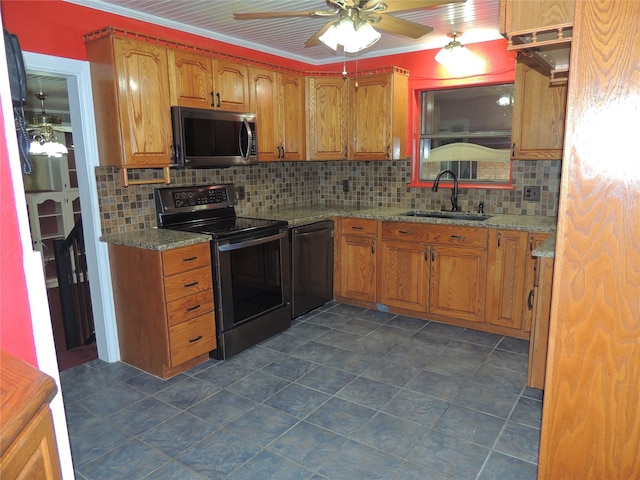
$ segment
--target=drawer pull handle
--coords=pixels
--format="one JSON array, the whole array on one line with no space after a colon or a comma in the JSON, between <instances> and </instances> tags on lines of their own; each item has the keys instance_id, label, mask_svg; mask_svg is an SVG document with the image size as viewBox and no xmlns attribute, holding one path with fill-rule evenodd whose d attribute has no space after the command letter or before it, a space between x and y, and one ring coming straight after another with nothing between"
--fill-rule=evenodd
<instances>
[{"instance_id":1,"label":"drawer pull handle","mask_svg":"<svg viewBox=\"0 0 640 480\"><path fill-rule=\"evenodd\" d=\"M192 256L194 257L183 258L183 262L189 262L197 259L199 257L195 256Z\"/></svg>"},{"instance_id":2,"label":"drawer pull handle","mask_svg":"<svg viewBox=\"0 0 640 480\"><path fill-rule=\"evenodd\" d=\"M375 241L372 241L371 244L371 253L374 254L375 254Z\"/></svg>"},{"instance_id":3,"label":"drawer pull handle","mask_svg":"<svg viewBox=\"0 0 640 480\"><path fill-rule=\"evenodd\" d=\"M198 285L199 282L198 281L194 281L194 282L188 284L184 284L184 287L187 288L192 287Z\"/></svg>"},{"instance_id":4,"label":"drawer pull handle","mask_svg":"<svg viewBox=\"0 0 640 480\"><path fill-rule=\"evenodd\" d=\"M200 335L192 339L190 339L187 341L190 343L194 343L202 339L203 337L204 336Z\"/></svg>"},{"instance_id":5,"label":"drawer pull handle","mask_svg":"<svg viewBox=\"0 0 640 480\"><path fill-rule=\"evenodd\" d=\"M405 235L410 235L413 233L410 231L399 230L398 233Z\"/></svg>"},{"instance_id":6,"label":"drawer pull handle","mask_svg":"<svg viewBox=\"0 0 640 480\"><path fill-rule=\"evenodd\" d=\"M435 262L435 248L432 248L431 251L431 258L432 262Z\"/></svg>"},{"instance_id":7,"label":"drawer pull handle","mask_svg":"<svg viewBox=\"0 0 640 480\"><path fill-rule=\"evenodd\" d=\"M197 305L187 308L186 311L189 312L199 309L201 306L201 304L197 304Z\"/></svg>"},{"instance_id":8,"label":"drawer pull handle","mask_svg":"<svg viewBox=\"0 0 640 480\"><path fill-rule=\"evenodd\" d=\"M363 227L359 226L352 226L351 228L355 230L363 230Z\"/></svg>"},{"instance_id":9,"label":"drawer pull handle","mask_svg":"<svg viewBox=\"0 0 640 480\"><path fill-rule=\"evenodd\" d=\"M501 232L499 232L497 238L497 246L500 247L501 245Z\"/></svg>"},{"instance_id":10,"label":"drawer pull handle","mask_svg":"<svg viewBox=\"0 0 640 480\"><path fill-rule=\"evenodd\" d=\"M451 238L460 239L464 239L465 237L466 236L458 235L451 235Z\"/></svg>"}]
</instances>

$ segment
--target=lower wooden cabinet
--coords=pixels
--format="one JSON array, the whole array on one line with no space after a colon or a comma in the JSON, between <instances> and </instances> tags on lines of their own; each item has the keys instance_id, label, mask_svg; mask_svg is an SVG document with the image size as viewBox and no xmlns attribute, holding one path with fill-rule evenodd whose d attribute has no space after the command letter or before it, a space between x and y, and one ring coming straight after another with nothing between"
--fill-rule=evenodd
<instances>
[{"instance_id":1,"label":"lower wooden cabinet","mask_svg":"<svg viewBox=\"0 0 640 480\"><path fill-rule=\"evenodd\" d=\"M380 304L395 312L525 339L529 339L536 301L550 303L550 294L541 298L534 294L534 281L536 277L536 261L531 252L550 234L467 226L372 220L355 218L336 219L335 297L338 301L375 308Z\"/></svg>"},{"instance_id":2,"label":"lower wooden cabinet","mask_svg":"<svg viewBox=\"0 0 640 480\"><path fill-rule=\"evenodd\" d=\"M22 479L55 480L62 478L51 413L49 403L55 395L57 389L54 380L23 361L0 349L0 396L2 400L0 408L0 476L3 480Z\"/></svg>"},{"instance_id":3,"label":"lower wooden cabinet","mask_svg":"<svg viewBox=\"0 0 640 480\"><path fill-rule=\"evenodd\" d=\"M551 294L554 263L554 259L546 257L535 258L536 270L534 288L531 331L531 335L529 347L529 359L527 385L534 388L543 389L545 382L551 303Z\"/></svg>"},{"instance_id":4,"label":"lower wooden cabinet","mask_svg":"<svg viewBox=\"0 0 640 480\"><path fill-rule=\"evenodd\" d=\"M215 323L210 248L208 243L161 251L110 244L109 249L120 352L122 361L162 378L168 378L206 360L210 351L216 348L216 328Z\"/></svg>"},{"instance_id":5,"label":"lower wooden cabinet","mask_svg":"<svg viewBox=\"0 0 640 480\"><path fill-rule=\"evenodd\" d=\"M408 241L387 240L383 237L381 248L381 272L379 282L380 301L385 305L416 311L427 311L429 295L429 246Z\"/></svg>"},{"instance_id":6,"label":"lower wooden cabinet","mask_svg":"<svg viewBox=\"0 0 640 480\"><path fill-rule=\"evenodd\" d=\"M469 227L453 227L403 222L383 222L382 229L381 275L379 281L380 303L421 313L482 323L484 317L484 298L485 294L487 230Z\"/></svg>"},{"instance_id":7,"label":"lower wooden cabinet","mask_svg":"<svg viewBox=\"0 0 640 480\"><path fill-rule=\"evenodd\" d=\"M351 218L344 218L336 222L337 231L336 240L335 271L334 280L337 300L348 299L366 302L375 302L377 295L376 287L377 271L377 259L376 255L378 222L374 220Z\"/></svg>"},{"instance_id":8,"label":"lower wooden cabinet","mask_svg":"<svg viewBox=\"0 0 640 480\"><path fill-rule=\"evenodd\" d=\"M484 322L484 303L486 279L486 251L478 248L434 245L431 250L430 290L428 311L430 314L476 322ZM452 229L453 235L458 229Z\"/></svg>"},{"instance_id":9,"label":"lower wooden cabinet","mask_svg":"<svg viewBox=\"0 0 640 480\"><path fill-rule=\"evenodd\" d=\"M487 307L486 323L516 329L524 329L528 332L528 325L524 325L523 319L524 309L528 293L526 289L526 276L529 233L524 231L514 231L498 229L491 229L489 236Z\"/></svg>"}]
</instances>

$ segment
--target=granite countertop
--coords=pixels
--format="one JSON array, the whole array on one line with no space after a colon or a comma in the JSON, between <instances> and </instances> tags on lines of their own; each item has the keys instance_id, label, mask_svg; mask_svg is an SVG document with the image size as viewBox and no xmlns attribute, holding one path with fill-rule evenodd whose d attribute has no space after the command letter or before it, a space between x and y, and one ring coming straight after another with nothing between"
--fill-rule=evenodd
<instances>
[{"instance_id":1,"label":"granite countertop","mask_svg":"<svg viewBox=\"0 0 640 480\"><path fill-rule=\"evenodd\" d=\"M402 215L413 209L405 207L353 208L343 207L323 207L298 207L267 211L255 212L245 216L287 221L291 225L300 225L325 219L334 216L364 218L380 220L413 222L452 225L460 225L489 228L498 228L536 232L556 232L556 217L498 214L492 215L487 219L483 221L406 216Z\"/></svg>"},{"instance_id":2,"label":"granite countertop","mask_svg":"<svg viewBox=\"0 0 640 480\"><path fill-rule=\"evenodd\" d=\"M497 228L535 232L546 232L553 233L550 238L533 251L535 256L553 257L555 250L556 217L497 214L483 221L406 216L402 215L413 209L405 207L389 207L363 208L336 206L320 206L318 207L297 207L275 210L252 212L241 216L286 221L293 226L311 223L333 217L352 217L378 220L471 226L485 228ZM211 241L208 235L153 228L138 231L106 235L101 240L110 243L154 250L166 250Z\"/></svg>"},{"instance_id":3,"label":"granite countertop","mask_svg":"<svg viewBox=\"0 0 640 480\"><path fill-rule=\"evenodd\" d=\"M539 257L554 258L555 256L556 237L555 232L546 239L546 240L533 250L532 255L535 257Z\"/></svg>"},{"instance_id":4,"label":"granite countertop","mask_svg":"<svg viewBox=\"0 0 640 480\"><path fill-rule=\"evenodd\" d=\"M107 235L101 237L100 240L109 243L126 246L161 251L171 249L202 243L206 243L210 241L211 237L205 234L190 233L166 229L149 228L141 230Z\"/></svg>"}]
</instances>

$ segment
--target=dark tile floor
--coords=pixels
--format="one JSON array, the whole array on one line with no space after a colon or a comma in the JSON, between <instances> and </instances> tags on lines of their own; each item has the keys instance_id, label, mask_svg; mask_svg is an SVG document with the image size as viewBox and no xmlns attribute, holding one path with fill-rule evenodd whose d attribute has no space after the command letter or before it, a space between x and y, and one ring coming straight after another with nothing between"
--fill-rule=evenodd
<instances>
[{"instance_id":1,"label":"dark tile floor","mask_svg":"<svg viewBox=\"0 0 640 480\"><path fill-rule=\"evenodd\" d=\"M75 470L78 479L276 479L280 480L439 479L536 479L542 392L525 387L528 345L526 341L340 304L329 304L297 320L291 329L224 362L210 361L165 382L123 363L108 364L98 360L61 372Z\"/></svg>"}]
</instances>

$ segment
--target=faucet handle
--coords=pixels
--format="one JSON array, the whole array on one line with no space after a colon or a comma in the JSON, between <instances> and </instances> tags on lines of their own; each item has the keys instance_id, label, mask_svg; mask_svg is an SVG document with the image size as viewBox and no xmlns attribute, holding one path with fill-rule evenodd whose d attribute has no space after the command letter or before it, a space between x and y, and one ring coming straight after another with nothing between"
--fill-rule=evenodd
<instances>
[{"instance_id":1,"label":"faucet handle","mask_svg":"<svg viewBox=\"0 0 640 480\"><path fill-rule=\"evenodd\" d=\"M478 213L483 214L484 214L484 202L480 202L478 208Z\"/></svg>"}]
</instances>

